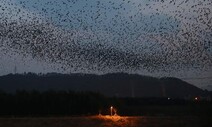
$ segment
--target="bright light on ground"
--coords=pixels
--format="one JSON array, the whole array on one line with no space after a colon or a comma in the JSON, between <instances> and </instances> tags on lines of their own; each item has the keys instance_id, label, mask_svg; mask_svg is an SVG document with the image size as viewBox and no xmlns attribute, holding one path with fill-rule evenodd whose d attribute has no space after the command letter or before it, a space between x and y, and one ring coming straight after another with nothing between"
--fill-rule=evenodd
<instances>
[{"instance_id":1,"label":"bright light on ground","mask_svg":"<svg viewBox=\"0 0 212 127\"><path fill-rule=\"evenodd\" d=\"M98 118L108 120L117 121L122 120L127 118L128 117L123 117L116 115L112 116L108 115L103 116L105 115L102 115L98 116Z\"/></svg>"},{"instance_id":2,"label":"bright light on ground","mask_svg":"<svg viewBox=\"0 0 212 127\"><path fill-rule=\"evenodd\" d=\"M112 115L114 116L106 115L100 115L96 117L98 118L96 119L102 120L100 121L104 121L105 125L108 126L114 125L118 127L122 127L122 126L124 127L128 125L132 126L130 125L135 125L137 124L133 121L129 121L129 117L124 116Z\"/></svg>"}]
</instances>

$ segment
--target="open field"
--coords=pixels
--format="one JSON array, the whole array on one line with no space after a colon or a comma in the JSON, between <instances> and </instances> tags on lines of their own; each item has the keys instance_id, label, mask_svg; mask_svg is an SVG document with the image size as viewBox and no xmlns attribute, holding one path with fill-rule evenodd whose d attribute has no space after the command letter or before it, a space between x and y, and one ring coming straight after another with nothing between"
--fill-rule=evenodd
<instances>
[{"instance_id":1,"label":"open field","mask_svg":"<svg viewBox=\"0 0 212 127\"><path fill-rule=\"evenodd\" d=\"M191 116L183 117L177 117L157 116L153 116L149 117L145 116L137 116L139 117L133 116L129 116L131 117L125 116L112 116L114 117L108 116L90 116L88 117L55 117L25 118L0 118L0 127L211 127L212 125L212 117L210 118L204 117L206 118L200 117L195 117Z\"/></svg>"}]
</instances>

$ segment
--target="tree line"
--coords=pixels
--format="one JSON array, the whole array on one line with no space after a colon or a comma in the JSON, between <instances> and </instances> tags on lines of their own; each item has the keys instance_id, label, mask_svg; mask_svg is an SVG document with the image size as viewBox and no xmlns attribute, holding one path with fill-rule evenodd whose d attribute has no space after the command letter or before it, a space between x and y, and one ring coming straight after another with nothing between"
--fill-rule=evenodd
<instances>
[{"instance_id":1,"label":"tree line","mask_svg":"<svg viewBox=\"0 0 212 127\"><path fill-rule=\"evenodd\" d=\"M156 97L142 98L133 98L129 97L127 98L107 97L99 93L93 92L58 91L49 90L41 92L35 90L29 91L23 90L19 90L14 93L7 93L0 90L0 117L26 117L49 116L82 116L102 114L103 115L110 115L110 106L114 107L119 115L156 115L160 114L167 115L208 115L212 114L212 101L200 101L179 99L169 98L160 98Z\"/></svg>"},{"instance_id":2,"label":"tree line","mask_svg":"<svg viewBox=\"0 0 212 127\"><path fill-rule=\"evenodd\" d=\"M76 115L89 115L96 114L100 111L99 110L103 109L108 106L110 102L102 95L97 93L91 92L85 92L63 91L51 91L51 90L43 92L35 91L30 91L20 90L15 93L16 94L11 94L3 92L0 92L0 115L3 116L13 116L11 115L18 116L52 116L57 115L55 116Z\"/></svg>"}]
</instances>

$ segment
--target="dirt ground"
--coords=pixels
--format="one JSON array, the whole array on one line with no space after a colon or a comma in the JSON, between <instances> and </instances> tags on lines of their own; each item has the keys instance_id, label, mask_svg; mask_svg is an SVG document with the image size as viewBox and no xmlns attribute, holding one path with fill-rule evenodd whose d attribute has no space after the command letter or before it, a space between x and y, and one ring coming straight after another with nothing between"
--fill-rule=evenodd
<instances>
[{"instance_id":1,"label":"dirt ground","mask_svg":"<svg viewBox=\"0 0 212 127\"><path fill-rule=\"evenodd\" d=\"M87 117L60 117L30 118L0 118L0 127L212 127L212 118L192 117L193 116L187 117L172 117L156 116L152 117L142 116L135 117L121 116L91 116Z\"/></svg>"}]
</instances>

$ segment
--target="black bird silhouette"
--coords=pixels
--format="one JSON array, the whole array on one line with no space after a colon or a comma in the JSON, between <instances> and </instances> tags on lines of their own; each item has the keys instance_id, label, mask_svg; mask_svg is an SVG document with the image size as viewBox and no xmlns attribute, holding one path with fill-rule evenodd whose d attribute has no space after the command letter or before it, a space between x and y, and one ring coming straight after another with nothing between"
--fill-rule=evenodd
<instances>
[{"instance_id":1,"label":"black bird silhouette","mask_svg":"<svg viewBox=\"0 0 212 127\"><path fill-rule=\"evenodd\" d=\"M67 70L73 68L72 70L87 70L96 72L125 71L147 70L150 72L169 71L193 68L204 69L212 68L212 49L211 45L212 35L212 13L211 11L212 5L210 0L192 3L187 0L151 1L142 2L131 0L104 1L96 0L91 1L87 0L63 0L59 1L55 0L49 0L41 2L35 0L31 3L26 0L22 0L18 3L14 3L10 1L3 0L0 6L0 33L1 47L6 47L4 53L8 52L13 49L20 54L31 55L35 59L42 60L48 63L60 64L61 69Z\"/></svg>"}]
</instances>

